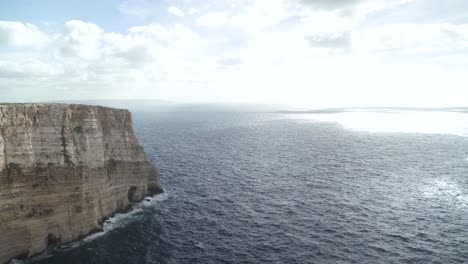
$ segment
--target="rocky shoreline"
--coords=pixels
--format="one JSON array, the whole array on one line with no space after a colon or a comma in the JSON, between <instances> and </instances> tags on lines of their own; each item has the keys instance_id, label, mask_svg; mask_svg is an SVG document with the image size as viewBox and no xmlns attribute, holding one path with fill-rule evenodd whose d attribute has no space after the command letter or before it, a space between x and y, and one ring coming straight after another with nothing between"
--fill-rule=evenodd
<instances>
[{"instance_id":1,"label":"rocky shoreline","mask_svg":"<svg viewBox=\"0 0 468 264\"><path fill-rule=\"evenodd\" d=\"M132 202L141 201L145 196L162 192L157 170L148 160L133 131L131 114L128 110L73 104L0 104L0 233L0 264L18 257L27 258L41 253L50 245L70 242L86 236L100 229L103 221L117 212L127 209Z\"/></svg>"}]
</instances>

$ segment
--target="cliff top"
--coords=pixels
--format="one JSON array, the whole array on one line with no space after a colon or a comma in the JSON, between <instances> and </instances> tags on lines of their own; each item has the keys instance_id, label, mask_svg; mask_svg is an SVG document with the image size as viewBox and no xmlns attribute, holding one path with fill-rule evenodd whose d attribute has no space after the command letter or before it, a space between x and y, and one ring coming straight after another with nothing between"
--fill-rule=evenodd
<instances>
[{"instance_id":1,"label":"cliff top","mask_svg":"<svg viewBox=\"0 0 468 264\"><path fill-rule=\"evenodd\" d=\"M6 103L0 102L0 107L5 106L5 107L18 106L30 107L39 106L44 106L42 107L51 106L67 108L82 108L80 107L89 108L96 108L114 110L125 111L129 112L129 109L111 107L98 105L83 104L79 104L71 103L70 104L64 103Z\"/></svg>"}]
</instances>

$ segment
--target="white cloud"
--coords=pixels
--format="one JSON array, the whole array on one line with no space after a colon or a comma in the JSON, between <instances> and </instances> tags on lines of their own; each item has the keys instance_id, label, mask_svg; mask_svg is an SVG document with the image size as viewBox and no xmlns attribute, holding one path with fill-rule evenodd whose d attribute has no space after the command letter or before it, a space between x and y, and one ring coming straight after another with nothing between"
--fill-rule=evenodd
<instances>
[{"instance_id":1,"label":"white cloud","mask_svg":"<svg viewBox=\"0 0 468 264\"><path fill-rule=\"evenodd\" d=\"M180 17L184 17L185 13L180 9L176 7L172 6L168 7L168 12L173 15Z\"/></svg>"},{"instance_id":2,"label":"white cloud","mask_svg":"<svg viewBox=\"0 0 468 264\"><path fill-rule=\"evenodd\" d=\"M306 36L306 39L311 47L328 48L338 48L345 49L350 48L351 44L351 32L337 32L329 33L325 32L321 32L313 35Z\"/></svg>"},{"instance_id":3,"label":"white cloud","mask_svg":"<svg viewBox=\"0 0 468 264\"><path fill-rule=\"evenodd\" d=\"M178 16L166 2L159 11L166 15L150 23L142 23L116 32L109 32L95 24L76 20L67 22L62 32L42 33L47 41L37 50L8 49L0 55L0 86L14 83L15 87L34 87L36 95L45 98L49 96L64 97L72 95L82 98L161 98L171 100L204 101L262 101L296 103L305 106L322 107L379 104L393 105L459 103L466 94L464 85L468 82L466 75L468 52L468 25L457 23L423 23L395 16L392 9L404 9L409 0L314 1L292 0L232 0L197 3L184 0L183 7L189 17L182 19L167 16L166 12ZM150 16L154 2L139 0L135 2L126 1L120 7L142 7L141 12L134 8L129 12L139 17ZM36 26L15 22L34 31L42 32ZM11 38L0 37L0 42L12 45ZM377 12L391 17L391 22L381 18ZM394 20L413 22L397 25Z\"/></svg>"},{"instance_id":4,"label":"white cloud","mask_svg":"<svg viewBox=\"0 0 468 264\"><path fill-rule=\"evenodd\" d=\"M314 10L322 10L329 11L338 12L339 15L345 16L354 15L361 16L365 16L369 14L391 8L414 1L415 0L300 0L303 5Z\"/></svg>"},{"instance_id":5,"label":"white cloud","mask_svg":"<svg viewBox=\"0 0 468 264\"><path fill-rule=\"evenodd\" d=\"M210 13L202 16L197 19L196 21L199 25L210 28L218 28L223 26L227 24L228 20L228 12L213 12L215 13Z\"/></svg>"},{"instance_id":6,"label":"white cloud","mask_svg":"<svg viewBox=\"0 0 468 264\"><path fill-rule=\"evenodd\" d=\"M190 8L188 12L190 15L194 15L200 12L197 8Z\"/></svg>"},{"instance_id":7,"label":"white cloud","mask_svg":"<svg viewBox=\"0 0 468 264\"><path fill-rule=\"evenodd\" d=\"M392 9L402 5L408 4L417 0L366 0L368 1L363 1L363 5L359 7L362 9L358 11L360 11L361 19L364 19L367 15L375 13L381 11Z\"/></svg>"},{"instance_id":8,"label":"white cloud","mask_svg":"<svg viewBox=\"0 0 468 264\"><path fill-rule=\"evenodd\" d=\"M76 56L81 57L87 59L95 59L99 58L100 54L100 41L102 37L103 30L96 25L92 23L88 23L77 20L73 20L65 23L65 30L62 37L62 41L63 41L61 50L64 55L69 56Z\"/></svg>"},{"instance_id":9,"label":"white cloud","mask_svg":"<svg viewBox=\"0 0 468 264\"><path fill-rule=\"evenodd\" d=\"M376 29L369 29L357 31L355 35L354 42L356 51L363 52L387 52L401 54L421 54L419 53L437 54L437 52L454 52L461 51L468 48L468 25L456 25L448 24L395 24L383 26Z\"/></svg>"},{"instance_id":10,"label":"white cloud","mask_svg":"<svg viewBox=\"0 0 468 264\"><path fill-rule=\"evenodd\" d=\"M220 57L216 60L217 63L223 66L237 66L243 64L244 62L241 57L237 56L239 55L233 55L227 54Z\"/></svg>"},{"instance_id":11,"label":"white cloud","mask_svg":"<svg viewBox=\"0 0 468 264\"><path fill-rule=\"evenodd\" d=\"M144 19L152 15L153 15L154 11L153 7L150 1L146 0L123 0L118 7L118 10L125 15L137 17L141 19Z\"/></svg>"},{"instance_id":12,"label":"white cloud","mask_svg":"<svg viewBox=\"0 0 468 264\"><path fill-rule=\"evenodd\" d=\"M174 46L195 45L199 40L199 35L193 31L189 28L181 24L175 24L169 27L164 26L159 24L148 24L150 25L139 26L133 27L128 30L129 34L134 37L138 38L151 39L158 40L162 44L170 46Z\"/></svg>"},{"instance_id":13,"label":"white cloud","mask_svg":"<svg viewBox=\"0 0 468 264\"><path fill-rule=\"evenodd\" d=\"M16 47L33 47L35 48L40 47L47 43L49 39L46 34L37 29L35 25L29 23L25 23L10 21L0 21L0 44L10 45Z\"/></svg>"},{"instance_id":14,"label":"white cloud","mask_svg":"<svg viewBox=\"0 0 468 264\"><path fill-rule=\"evenodd\" d=\"M313 8L323 9L332 10L348 8L356 5L364 1L362 0L301 0L301 2Z\"/></svg>"},{"instance_id":15,"label":"white cloud","mask_svg":"<svg viewBox=\"0 0 468 264\"><path fill-rule=\"evenodd\" d=\"M277 0L271 0L267 1L263 0L257 1L249 1L244 5L240 11L233 15L231 22L234 27L248 32L252 34L278 25L280 22L292 17L298 16L302 6L298 5L297 1Z\"/></svg>"},{"instance_id":16,"label":"white cloud","mask_svg":"<svg viewBox=\"0 0 468 264\"><path fill-rule=\"evenodd\" d=\"M161 92L156 86L168 89L169 85L163 83L176 82L185 78L195 78L193 74L187 74L187 69L197 68L198 54L200 37L188 27L180 24L165 26L157 24L151 24L129 28L125 33L108 33L95 24L76 20L65 22L63 32L54 33L53 40L40 50L17 53L7 52L0 55L0 87L14 83L16 89L11 91L12 96L22 91L19 87L34 87L34 92L21 96L29 100L58 99L71 95L75 98L118 97L138 98L143 93L150 97L169 94L168 90Z\"/></svg>"},{"instance_id":17,"label":"white cloud","mask_svg":"<svg viewBox=\"0 0 468 264\"><path fill-rule=\"evenodd\" d=\"M39 59L31 58L24 57L24 58L16 56L15 60L9 59L0 61L0 78L39 78L62 74L62 70L61 66L53 63L49 63Z\"/></svg>"}]
</instances>

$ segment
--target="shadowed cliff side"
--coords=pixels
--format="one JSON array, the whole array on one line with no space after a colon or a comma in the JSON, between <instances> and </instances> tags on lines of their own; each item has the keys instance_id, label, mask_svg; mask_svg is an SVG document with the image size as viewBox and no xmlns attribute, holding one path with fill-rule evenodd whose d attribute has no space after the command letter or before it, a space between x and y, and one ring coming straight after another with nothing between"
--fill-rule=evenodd
<instances>
[{"instance_id":1,"label":"shadowed cliff side","mask_svg":"<svg viewBox=\"0 0 468 264\"><path fill-rule=\"evenodd\" d=\"M162 191L157 170L148 161L133 132L131 115L129 111L96 106L55 104L0 104L0 263L4 263L12 258L21 257L25 258L41 252L53 244L70 242L101 228L102 220L120 210L125 210L131 202L140 201L148 194L155 194Z\"/></svg>"}]
</instances>

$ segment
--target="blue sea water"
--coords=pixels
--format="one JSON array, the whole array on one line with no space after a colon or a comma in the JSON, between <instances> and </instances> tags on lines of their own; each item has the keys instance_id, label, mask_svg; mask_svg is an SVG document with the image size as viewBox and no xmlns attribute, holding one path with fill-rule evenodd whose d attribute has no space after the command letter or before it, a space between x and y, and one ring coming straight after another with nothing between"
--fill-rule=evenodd
<instances>
[{"instance_id":1,"label":"blue sea water","mask_svg":"<svg viewBox=\"0 0 468 264\"><path fill-rule=\"evenodd\" d=\"M166 193L137 205L132 213L116 216L106 223L105 231L56 251L33 261L37 264L56 263L133 263L137 264L150 263L468 263L468 138L459 133L422 131L369 131L331 120L314 119L314 115L210 111L175 111L134 112L135 130L150 159L160 171L162 184Z\"/></svg>"}]
</instances>

